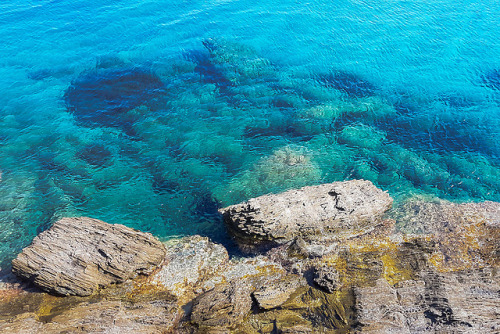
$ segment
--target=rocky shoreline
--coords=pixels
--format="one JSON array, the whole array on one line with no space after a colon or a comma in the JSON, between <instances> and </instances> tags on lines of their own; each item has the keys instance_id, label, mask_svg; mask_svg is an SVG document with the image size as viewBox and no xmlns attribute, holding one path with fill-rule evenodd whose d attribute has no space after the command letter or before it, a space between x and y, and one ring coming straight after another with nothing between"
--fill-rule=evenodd
<instances>
[{"instance_id":1,"label":"rocky shoreline","mask_svg":"<svg viewBox=\"0 0 500 334\"><path fill-rule=\"evenodd\" d=\"M13 279L0 285L0 333L292 333L424 333L441 332L464 333L496 333L500 331L500 279L498 274L500 251L500 203L492 202L458 204L439 200L429 201L413 197L387 214L393 202L391 197L368 181L354 180L292 190L281 194L263 196L220 210L228 229L247 256L231 258L224 247L201 236L191 236L162 243L150 235L119 225L112 225L90 218L64 218L42 233L12 262L13 272L25 281Z\"/></svg>"}]
</instances>

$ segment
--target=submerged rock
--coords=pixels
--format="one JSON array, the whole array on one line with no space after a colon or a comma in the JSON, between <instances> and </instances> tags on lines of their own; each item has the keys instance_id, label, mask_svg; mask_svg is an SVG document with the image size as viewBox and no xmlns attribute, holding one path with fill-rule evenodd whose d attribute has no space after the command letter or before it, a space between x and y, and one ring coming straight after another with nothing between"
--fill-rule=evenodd
<instances>
[{"instance_id":1,"label":"submerged rock","mask_svg":"<svg viewBox=\"0 0 500 334\"><path fill-rule=\"evenodd\" d=\"M319 81L325 85L325 86L334 88L344 92L350 96L355 97L363 97L370 96L374 95L377 89L373 84L366 80L360 77L355 74L341 71L337 71L324 75L320 76Z\"/></svg>"},{"instance_id":2,"label":"submerged rock","mask_svg":"<svg viewBox=\"0 0 500 334\"><path fill-rule=\"evenodd\" d=\"M321 172L318 166L312 161L310 152L299 146L293 145L289 145L276 150L269 156L262 158L249 169L242 173L241 176L234 178L232 182L227 186L220 186L218 192L218 197L223 198L227 201L234 199L245 199L260 195L268 192L301 187L311 182L320 180L321 176Z\"/></svg>"},{"instance_id":3,"label":"submerged rock","mask_svg":"<svg viewBox=\"0 0 500 334\"><path fill-rule=\"evenodd\" d=\"M65 97L65 101L68 108L78 122L86 126L101 126L122 128L126 132L132 131L130 117L127 112L145 103L156 95L165 87L160 79L154 74L148 71L137 68L126 69L100 70L86 73L77 78L71 85L66 92Z\"/></svg>"},{"instance_id":4,"label":"submerged rock","mask_svg":"<svg viewBox=\"0 0 500 334\"><path fill-rule=\"evenodd\" d=\"M247 202L231 206L220 210L229 229L237 238L239 242L250 246L268 243L278 244L288 242L298 236L308 240L343 239L361 235L373 230L380 222L382 214L391 207L393 200L387 193L377 189L370 181L356 180L300 188L302 189L292 190L280 194L266 195L252 199Z\"/></svg>"},{"instance_id":5,"label":"submerged rock","mask_svg":"<svg viewBox=\"0 0 500 334\"><path fill-rule=\"evenodd\" d=\"M113 283L119 283L139 275L148 275L165 260L165 248L162 243L148 233L144 233L118 224L113 225L91 218L82 217L80 218L64 218L58 221L49 229L43 232L34 239L31 245L25 248L12 263L12 270L19 277L31 281L37 286L46 291L62 295L74 295L87 296L95 292L98 287L106 286Z\"/></svg>"},{"instance_id":6,"label":"submerged rock","mask_svg":"<svg viewBox=\"0 0 500 334\"><path fill-rule=\"evenodd\" d=\"M495 69L488 72L482 76L483 81L486 86L493 89L498 90L500 90L500 69Z\"/></svg>"}]
</instances>

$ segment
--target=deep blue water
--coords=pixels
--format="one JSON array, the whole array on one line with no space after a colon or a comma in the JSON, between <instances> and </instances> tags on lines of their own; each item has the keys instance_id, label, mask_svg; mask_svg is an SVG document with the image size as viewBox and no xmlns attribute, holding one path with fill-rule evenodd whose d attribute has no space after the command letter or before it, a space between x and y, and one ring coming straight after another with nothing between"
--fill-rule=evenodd
<instances>
[{"instance_id":1,"label":"deep blue water","mask_svg":"<svg viewBox=\"0 0 500 334\"><path fill-rule=\"evenodd\" d=\"M223 243L228 241L216 209L253 197L290 188L355 178L367 178L399 200L417 194L461 201L500 200L500 30L498 1L313 1L178 1L8 1L0 3L0 266L4 267L32 238L60 217L84 215L149 231L161 238L201 233Z\"/></svg>"}]
</instances>

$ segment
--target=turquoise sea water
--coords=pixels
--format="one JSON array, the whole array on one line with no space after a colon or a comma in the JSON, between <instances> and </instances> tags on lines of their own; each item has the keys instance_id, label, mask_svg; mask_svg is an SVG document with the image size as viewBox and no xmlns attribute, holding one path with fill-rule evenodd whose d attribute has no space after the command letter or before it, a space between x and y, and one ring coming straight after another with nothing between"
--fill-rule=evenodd
<instances>
[{"instance_id":1,"label":"turquoise sea water","mask_svg":"<svg viewBox=\"0 0 500 334\"><path fill-rule=\"evenodd\" d=\"M260 195L302 186L355 178L369 179L398 200L418 193L459 201L500 200L500 3L496 1L310 1L103 1L10 1L0 3L0 267L4 267L32 238L60 217L88 215L112 223L121 223L166 238L179 235L200 234L228 243L217 208Z\"/></svg>"}]
</instances>

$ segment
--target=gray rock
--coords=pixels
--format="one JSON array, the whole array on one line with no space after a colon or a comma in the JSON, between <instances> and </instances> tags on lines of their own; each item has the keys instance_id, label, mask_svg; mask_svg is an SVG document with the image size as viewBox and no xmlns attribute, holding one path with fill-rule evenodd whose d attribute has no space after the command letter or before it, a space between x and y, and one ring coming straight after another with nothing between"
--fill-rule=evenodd
<instances>
[{"instance_id":1,"label":"gray rock","mask_svg":"<svg viewBox=\"0 0 500 334\"><path fill-rule=\"evenodd\" d=\"M500 329L498 306L500 302L500 298L498 294L500 281L496 270L486 269L478 271L469 271L445 273L438 273L432 270L422 271L420 280L410 280L399 283L392 288L384 279L379 279L374 287L354 288L356 316L359 327L358 332L369 333L497 333Z\"/></svg>"},{"instance_id":2,"label":"gray rock","mask_svg":"<svg viewBox=\"0 0 500 334\"><path fill-rule=\"evenodd\" d=\"M390 214L396 219L398 228L406 233L425 234L439 234L453 232L460 226L469 225L478 221L483 221L490 226L500 226L500 203L496 202L487 201L479 203L454 203L447 201L438 199L430 200L416 196L405 201L393 209Z\"/></svg>"},{"instance_id":3,"label":"gray rock","mask_svg":"<svg viewBox=\"0 0 500 334\"><path fill-rule=\"evenodd\" d=\"M117 300L105 300L97 302L82 302L68 309L64 309L43 321L34 313L26 313L7 321L0 321L0 333L17 333L21 334L34 333L54 334L67 333L135 333L154 334L173 333L182 315L181 311L177 304L167 299L146 302L142 301L133 303Z\"/></svg>"},{"instance_id":4,"label":"gray rock","mask_svg":"<svg viewBox=\"0 0 500 334\"><path fill-rule=\"evenodd\" d=\"M230 327L239 324L243 319L251 310L252 301L251 297L252 287L241 282L232 282L219 285L197 298L193 303L191 321L200 327Z\"/></svg>"},{"instance_id":5,"label":"gray rock","mask_svg":"<svg viewBox=\"0 0 500 334\"><path fill-rule=\"evenodd\" d=\"M354 288L355 294L357 316L357 320L363 329L362 332L385 333L410 333L403 314L403 309L398 301L396 290L392 288L384 279L378 279L374 287Z\"/></svg>"},{"instance_id":6,"label":"gray rock","mask_svg":"<svg viewBox=\"0 0 500 334\"><path fill-rule=\"evenodd\" d=\"M327 242L324 244L316 242L306 242L299 236L291 243L287 249L288 256L295 257L300 259L313 258L321 257L327 254L332 253L338 250L338 243Z\"/></svg>"},{"instance_id":7,"label":"gray rock","mask_svg":"<svg viewBox=\"0 0 500 334\"><path fill-rule=\"evenodd\" d=\"M270 309L275 308L281 305L288 300L288 299L295 290L301 286L307 285L307 283L303 277L296 275L288 275L280 279L265 285L253 292L253 295L257 302L260 307L264 309Z\"/></svg>"},{"instance_id":8,"label":"gray rock","mask_svg":"<svg viewBox=\"0 0 500 334\"><path fill-rule=\"evenodd\" d=\"M333 293L340 288L340 277L338 271L334 268L325 266L321 266L314 269L314 276L313 280L316 285L325 291L329 293Z\"/></svg>"},{"instance_id":9,"label":"gray rock","mask_svg":"<svg viewBox=\"0 0 500 334\"><path fill-rule=\"evenodd\" d=\"M172 241L165 243L167 252L165 263L159 271L153 275L154 282L164 285L175 295L180 298L184 296L189 297L187 291L192 290L200 282L205 281L217 274L220 274L225 267L229 260L229 256L227 250L221 245L212 242L206 237L195 235Z\"/></svg>"},{"instance_id":10,"label":"gray rock","mask_svg":"<svg viewBox=\"0 0 500 334\"><path fill-rule=\"evenodd\" d=\"M292 190L279 194L266 195L251 199L247 202L227 207L220 210L229 229L237 238L241 245L255 246L269 243L280 244L290 241L299 236L306 240L343 239L362 235L371 231L380 223L382 214L391 207L393 200L387 193L375 187L370 181L354 180L301 188L297 190Z\"/></svg>"},{"instance_id":11,"label":"gray rock","mask_svg":"<svg viewBox=\"0 0 500 334\"><path fill-rule=\"evenodd\" d=\"M86 296L95 292L97 288L124 281L139 275L148 275L165 260L165 248L161 242L156 239L150 234L137 231L119 224L113 225L91 218L82 217L80 218L64 218L58 221L49 229L43 232L34 239L31 245L25 248L12 263L12 270L19 277L31 281L37 286L46 291L63 295L75 295Z\"/></svg>"}]
</instances>

